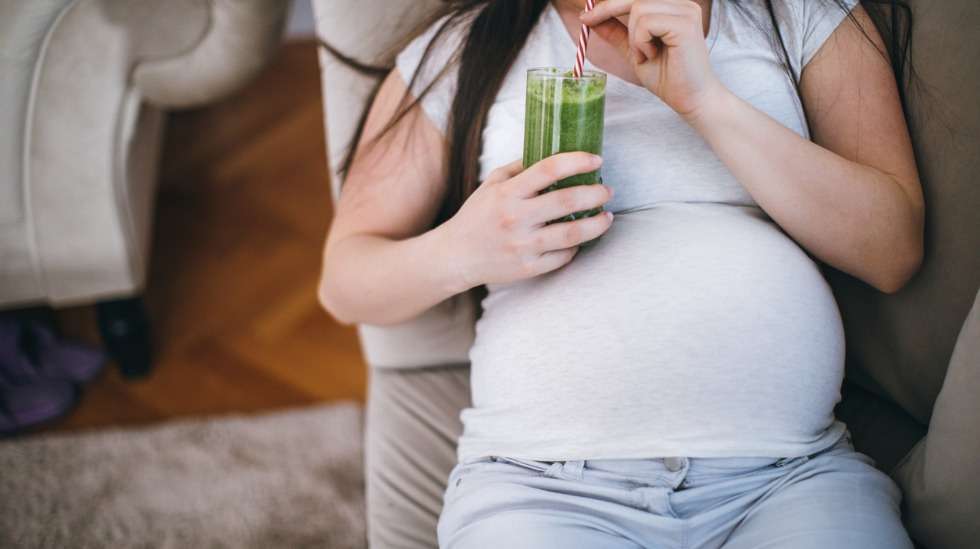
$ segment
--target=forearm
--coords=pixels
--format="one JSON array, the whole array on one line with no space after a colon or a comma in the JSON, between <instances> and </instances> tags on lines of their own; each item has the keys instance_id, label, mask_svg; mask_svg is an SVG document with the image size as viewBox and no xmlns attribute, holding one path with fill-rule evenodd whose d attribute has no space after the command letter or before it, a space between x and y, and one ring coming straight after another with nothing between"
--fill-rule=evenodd
<instances>
[{"instance_id":1,"label":"forearm","mask_svg":"<svg viewBox=\"0 0 980 549\"><path fill-rule=\"evenodd\" d=\"M371 235L353 235L329 244L324 255L324 268L319 290L321 303L339 321L346 324L361 323L380 325L393 324L408 320L450 297L467 290L456 272L441 231L437 228L416 237L400 240Z\"/></svg>"},{"instance_id":2,"label":"forearm","mask_svg":"<svg viewBox=\"0 0 980 549\"><path fill-rule=\"evenodd\" d=\"M901 286L916 269L921 256L922 236L922 206L891 175L847 159L800 136L725 89L703 110L688 119L765 212L801 245L816 257L885 291L892 291Z\"/></svg>"}]
</instances>

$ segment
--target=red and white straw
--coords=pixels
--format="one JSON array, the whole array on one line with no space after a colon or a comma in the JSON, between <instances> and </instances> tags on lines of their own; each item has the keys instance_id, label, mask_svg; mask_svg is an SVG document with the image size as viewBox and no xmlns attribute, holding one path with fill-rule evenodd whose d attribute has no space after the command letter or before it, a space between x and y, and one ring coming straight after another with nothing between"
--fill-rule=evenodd
<instances>
[{"instance_id":1,"label":"red and white straw","mask_svg":"<svg viewBox=\"0 0 980 549\"><path fill-rule=\"evenodd\" d=\"M583 73L587 47L590 35L590 28L587 24L582 24L578 44L578 49L573 73L575 78L580 78ZM593 10L595 6L595 0L586 0L586 7L587 11Z\"/></svg>"}]
</instances>

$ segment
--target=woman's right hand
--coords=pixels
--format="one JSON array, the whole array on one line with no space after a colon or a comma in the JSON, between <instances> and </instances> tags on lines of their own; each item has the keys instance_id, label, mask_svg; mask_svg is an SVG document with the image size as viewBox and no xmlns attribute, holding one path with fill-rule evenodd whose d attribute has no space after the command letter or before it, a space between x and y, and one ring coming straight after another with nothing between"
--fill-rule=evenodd
<instances>
[{"instance_id":1,"label":"woman's right hand","mask_svg":"<svg viewBox=\"0 0 980 549\"><path fill-rule=\"evenodd\" d=\"M449 259L457 270L460 286L464 290L483 284L507 283L537 276L558 269L572 260L580 244L598 237L610 228L613 216L608 212L570 222L546 223L572 213L600 207L614 196L611 188L602 184L572 186L543 194L538 194L555 182L570 176L592 172L601 166L602 158L585 152L570 152L551 156L524 170L520 160L494 170L465 202L455 216L439 227L448 242Z\"/></svg>"}]
</instances>

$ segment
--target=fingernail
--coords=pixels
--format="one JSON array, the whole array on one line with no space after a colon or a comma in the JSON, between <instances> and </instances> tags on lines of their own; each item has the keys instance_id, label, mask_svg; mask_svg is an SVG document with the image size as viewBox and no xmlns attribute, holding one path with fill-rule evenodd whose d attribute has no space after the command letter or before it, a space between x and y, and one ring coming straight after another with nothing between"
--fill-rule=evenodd
<instances>
[{"instance_id":1,"label":"fingernail","mask_svg":"<svg viewBox=\"0 0 980 549\"><path fill-rule=\"evenodd\" d=\"M594 166L598 167L602 165L603 160L601 156L596 155L592 155L592 162Z\"/></svg>"},{"instance_id":2,"label":"fingernail","mask_svg":"<svg viewBox=\"0 0 980 549\"><path fill-rule=\"evenodd\" d=\"M608 187L609 191L609 198L611 199L615 196L615 192L614 188L610 187Z\"/></svg>"},{"instance_id":3,"label":"fingernail","mask_svg":"<svg viewBox=\"0 0 980 549\"><path fill-rule=\"evenodd\" d=\"M611 212L607 211L605 213L606 216L609 220L613 220L614 216L615 215Z\"/></svg>"}]
</instances>

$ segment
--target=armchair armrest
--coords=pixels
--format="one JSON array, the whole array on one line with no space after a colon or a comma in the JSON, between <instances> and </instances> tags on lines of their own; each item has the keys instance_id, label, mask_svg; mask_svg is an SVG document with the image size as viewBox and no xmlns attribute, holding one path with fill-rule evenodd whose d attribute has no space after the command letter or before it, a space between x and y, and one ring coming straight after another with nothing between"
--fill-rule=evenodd
<instances>
[{"instance_id":1,"label":"armchair armrest","mask_svg":"<svg viewBox=\"0 0 980 549\"><path fill-rule=\"evenodd\" d=\"M3 106L19 109L18 124L2 128L16 164L0 172L0 185L23 206L0 212L7 220L6 241L0 242L0 256L18 258L16 269L1 273L0 303L48 301L60 305L137 292L144 280L162 118L160 109L199 105L230 92L254 75L278 48L289 2L278 0L64 0L39 11L31 2L0 3L0 19L27 30L8 36L0 50L16 53L16 69L4 72L6 88L19 93L18 103Z\"/></svg>"},{"instance_id":2,"label":"armchair armrest","mask_svg":"<svg viewBox=\"0 0 980 549\"><path fill-rule=\"evenodd\" d=\"M207 4L209 23L205 33L194 47L178 55L162 59L141 60L134 68L133 80L145 100L159 107L172 108L185 108L210 102L235 90L256 74L276 51L282 35L289 3L281 0L209 0Z\"/></svg>"}]
</instances>

